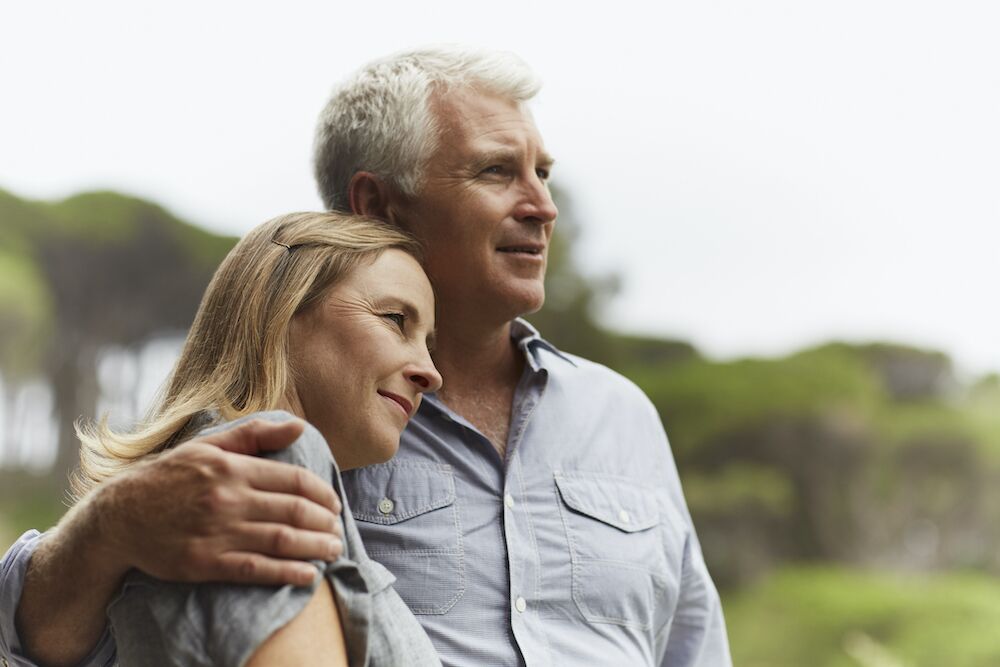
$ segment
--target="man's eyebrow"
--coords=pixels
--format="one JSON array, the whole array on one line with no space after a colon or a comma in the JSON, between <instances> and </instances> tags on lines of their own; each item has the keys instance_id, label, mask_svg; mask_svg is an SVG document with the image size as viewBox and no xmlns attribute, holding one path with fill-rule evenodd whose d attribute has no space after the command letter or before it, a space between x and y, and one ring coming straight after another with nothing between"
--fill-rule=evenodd
<instances>
[{"instance_id":1,"label":"man's eyebrow","mask_svg":"<svg viewBox=\"0 0 1000 667\"><path fill-rule=\"evenodd\" d=\"M485 151L474 156L471 162L477 170L488 166L495 163L504 163L512 161L516 158L516 152L508 148L500 148L486 151Z\"/></svg>"},{"instance_id":2,"label":"man's eyebrow","mask_svg":"<svg viewBox=\"0 0 1000 667\"><path fill-rule=\"evenodd\" d=\"M505 163L513 161L518 158L518 151L510 148L498 148L478 154L470 161L476 171L496 163ZM555 159L546 151L540 151L537 155L536 162L537 166L542 168L551 169L555 163Z\"/></svg>"}]
</instances>

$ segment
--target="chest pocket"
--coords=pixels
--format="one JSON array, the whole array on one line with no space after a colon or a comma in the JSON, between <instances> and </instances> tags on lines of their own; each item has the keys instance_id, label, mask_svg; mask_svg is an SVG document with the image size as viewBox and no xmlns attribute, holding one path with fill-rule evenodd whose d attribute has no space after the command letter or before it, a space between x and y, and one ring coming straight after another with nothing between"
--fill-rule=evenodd
<instances>
[{"instance_id":1,"label":"chest pocket","mask_svg":"<svg viewBox=\"0 0 1000 667\"><path fill-rule=\"evenodd\" d=\"M397 578L394 587L414 614L445 614L463 596L465 587L464 552L453 474L450 466L418 462L391 461L384 464L360 468L343 473L344 486L348 501L369 557L385 566Z\"/></svg>"},{"instance_id":2,"label":"chest pocket","mask_svg":"<svg viewBox=\"0 0 1000 667\"><path fill-rule=\"evenodd\" d=\"M682 527L664 512L660 493L626 478L589 472L556 472L555 481L561 501L560 508L570 550L572 573L573 600L580 613L590 622L618 624L648 630L658 626L672 614L676 605L684 537Z\"/></svg>"}]
</instances>

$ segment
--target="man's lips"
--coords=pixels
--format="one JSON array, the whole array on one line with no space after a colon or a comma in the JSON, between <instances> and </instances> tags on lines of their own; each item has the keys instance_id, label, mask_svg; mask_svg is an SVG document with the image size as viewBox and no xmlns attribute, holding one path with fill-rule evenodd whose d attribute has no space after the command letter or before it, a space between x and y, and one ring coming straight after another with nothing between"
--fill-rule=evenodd
<instances>
[{"instance_id":1,"label":"man's lips","mask_svg":"<svg viewBox=\"0 0 1000 667\"><path fill-rule=\"evenodd\" d=\"M378 390L378 394L388 399L393 401L402 409L405 414L407 419L411 418L413 413L413 406L411 402L399 395L383 390Z\"/></svg>"},{"instance_id":2,"label":"man's lips","mask_svg":"<svg viewBox=\"0 0 1000 667\"><path fill-rule=\"evenodd\" d=\"M543 255L545 248L545 244L532 243L513 243L498 247L496 251L510 253L536 255Z\"/></svg>"}]
</instances>

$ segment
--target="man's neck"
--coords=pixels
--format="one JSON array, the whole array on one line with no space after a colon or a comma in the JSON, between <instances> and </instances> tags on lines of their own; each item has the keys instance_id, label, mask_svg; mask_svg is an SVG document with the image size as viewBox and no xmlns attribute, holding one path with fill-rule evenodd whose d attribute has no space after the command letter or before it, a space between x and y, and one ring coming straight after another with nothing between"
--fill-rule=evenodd
<instances>
[{"instance_id":1,"label":"man's neck","mask_svg":"<svg viewBox=\"0 0 1000 667\"><path fill-rule=\"evenodd\" d=\"M438 329L434 361L445 382L439 394L446 402L451 398L461 399L466 393L488 387L498 389L502 387L514 388L523 369L523 358L510 338L511 323L507 322L501 326L470 328L443 327Z\"/></svg>"},{"instance_id":2,"label":"man's neck","mask_svg":"<svg viewBox=\"0 0 1000 667\"><path fill-rule=\"evenodd\" d=\"M489 440L501 458L505 459L513 399L525 362L510 337L510 321L501 326L475 331L447 328L437 332L437 352L434 358L444 382L438 396L447 406L468 420Z\"/></svg>"}]
</instances>

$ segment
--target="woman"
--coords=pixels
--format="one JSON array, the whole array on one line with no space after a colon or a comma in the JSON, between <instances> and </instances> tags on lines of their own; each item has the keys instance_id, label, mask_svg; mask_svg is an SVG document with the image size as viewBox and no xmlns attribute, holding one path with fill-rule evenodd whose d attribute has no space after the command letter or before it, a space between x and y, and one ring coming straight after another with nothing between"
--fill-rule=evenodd
<instances>
[{"instance_id":1,"label":"woman","mask_svg":"<svg viewBox=\"0 0 1000 667\"><path fill-rule=\"evenodd\" d=\"M419 404L423 392L436 391L442 382L430 358L428 345L433 334L433 293L417 259L417 245L408 236L380 222L332 213L298 213L268 221L245 236L223 261L208 287L168 387L146 423L129 434L114 433L103 423L80 432L83 447L77 489L80 493L137 460L204 432L225 429L251 418L307 421L301 436L291 447L272 456L307 467L331 482L343 502L344 555L333 564L315 563L324 576L306 588L166 583L137 572L129 573L121 594L108 609L122 665L440 665L427 636L391 586L393 575L366 556L342 491L339 470L386 461L395 454L401 432Z\"/></svg>"}]
</instances>

